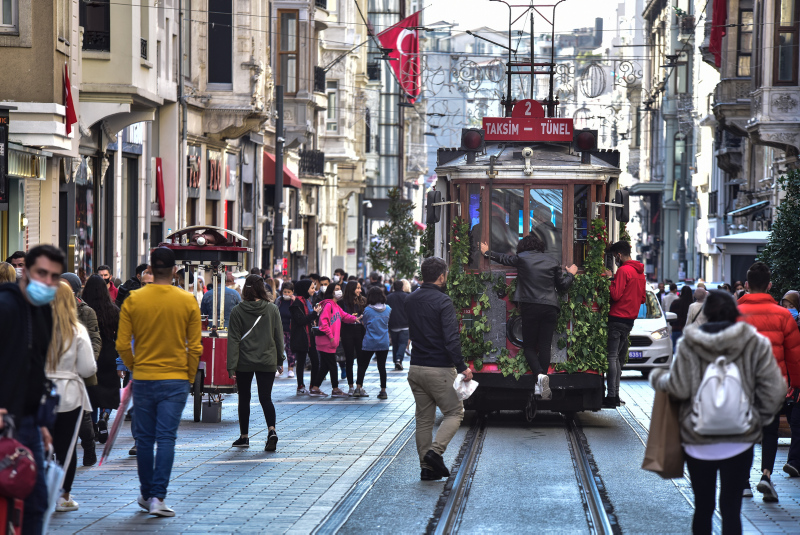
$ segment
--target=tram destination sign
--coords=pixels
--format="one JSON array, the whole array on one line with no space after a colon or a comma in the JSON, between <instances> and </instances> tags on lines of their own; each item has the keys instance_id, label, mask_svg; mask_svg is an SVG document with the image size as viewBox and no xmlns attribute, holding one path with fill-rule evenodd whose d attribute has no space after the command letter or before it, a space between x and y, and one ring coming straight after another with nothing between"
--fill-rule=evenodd
<instances>
[{"instance_id":1,"label":"tram destination sign","mask_svg":"<svg viewBox=\"0 0 800 535\"><path fill-rule=\"evenodd\" d=\"M573 142L573 120L569 118L546 118L543 107L539 102L529 99L519 100L515 105L510 118L483 117L484 140L489 141L538 141L561 142Z\"/></svg>"},{"instance_id":2,"label":"tram destination sign","mask_svg":"<svg viewBox=\"0 0 800 535\"><path fill-rule=\"evenodd\" d=\"M503 118L493 118L483 117L483 127L486 141L530 141L573 142L573 119L568 119L551 118L533 119Z\"/></svg>"}]
</instances>

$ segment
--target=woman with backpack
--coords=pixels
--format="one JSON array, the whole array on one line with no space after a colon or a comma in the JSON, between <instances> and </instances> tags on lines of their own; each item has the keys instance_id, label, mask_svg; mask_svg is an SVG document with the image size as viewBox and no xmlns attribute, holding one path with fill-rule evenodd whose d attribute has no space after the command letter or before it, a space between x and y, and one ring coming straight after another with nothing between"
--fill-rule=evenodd
<instances>
[{"instance_id":1,"label":"woman with backpack","mask_svg":"<svg viewBox=\"0 0 800 535\"><path fill-rule=\"evenodd\" d=\"M329 372L332 388L331 397L349 397L348 393L344 392L339 388L337 376L336 352L340 342L341 323L357 323L359 319L343 311L337 302L343 298L342 284L337 282L329 285L320 304L319 324L316 342L320 360L320 367L318 375L312 379L309 395L313 397L324 397L328 395L319 389Z\"/></svg>"},{"instance_id":2,"label":"woman with backpack","mask_svg":"<svg viewBox=\"0 0 800 535\"><path fill-rule=\"evenodd\" d=\"M741 533L741 512L742 489L746 488L753 459L754 445L761 440L762 428L772 422L783 402L786 385L773 355L770 341L749 324L737 321L740 315L733 297L723 290L711 290L706 296L703 312L708 321L704 325L687 324L670 369L656 369L651 372L650 381L655 390L665 391L680 402L679 415L681 440L695 497L695 511L691 530L696 534L711 534L715 505L717 472L721 483L719 502L723 533ZM708 397L721 392L734 404L724 404L722 409Z\"/></svg>"},{"instance_id":3,"label":"woman with backpack","mask_svg":"<svg viewBox=\"0 0 800 535\"><path fill-rule=\"evenodd\" d=\"M354 397L369 397L363 386L364 378L373 354L377 356L377 363L380 379L381 389L377 399L388 399L386 391L387 384L386 361L389 349L390 340L389 333L389 323L392 310L386 303L386 298L382 288L374 285L368 292L366 309L361 320L366 332L363 342L363 347L358 364L358 375Z\"/></svg>"},{"instance_id":4,"label":"woman with backpack","mask_svg":"<svg viewBox=\"0 0 800 535\"><path fill-rule=\"evenodd\" d=\"M262 278L254 273L246 278L242 296L244 300L234 307L231 314L231 322L228 329L227 366L229 376L235 379L238 391L238 409L240 436L232 445L236 447L249 447L249 426L251 391L253 377L257 380L259 401L263 410L268 429L265 451L275 451L278 440L276 429L276 412L271 397L276 372L283 372L284 350L283 329L279 310L271 301Z\"/></svg>"}]
</instances>

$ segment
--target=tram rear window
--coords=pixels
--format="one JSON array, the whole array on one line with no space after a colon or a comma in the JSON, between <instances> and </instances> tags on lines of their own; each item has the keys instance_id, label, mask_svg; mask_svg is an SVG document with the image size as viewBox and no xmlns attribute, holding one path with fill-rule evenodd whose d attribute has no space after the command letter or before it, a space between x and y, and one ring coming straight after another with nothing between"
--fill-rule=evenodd
<instances>
[{"instance_id":1,"label":"tram rear window","mask_svg":"<svg viewBox=\"0 0 800 535\"><path fill-rule=\"evenodd\" d=\"M497 188L492 191L491 244L491 251L507 254L516 254L518 241L530 233L534 233L544 242L547 254L552 255L560 264L562 260L563 208L563 189L529 189L527 203L525 197L525 190L513 188Z\"/></svg>"},{"instance_id":2,"label":"tram rear window","mask_svg":"<svg viewBox=\"0 0 800 535\"><path fill-rule=\"evenodd\" d=\"M524 217L524 189L513 189L497 188L492 190L491 209L491 240L490 247L492 251L504 254L516 254L516 248L519 241L525 234Z\"/></svg>"},{"instance_id":3,"label":"tram rear window","mask_svg":"<svg viewBox=\"0 0 800 535\"><path fill-rule=\"evenodd\" d=\"M544 241L547 253L555 258L558 263L562 264L563 206L563 189L530 189L529 222L531 231Z\"/></svg>"},{"instance_id":4,"label":"tram rear window","mask_svg":"<svg viewBox=\"0 0 800 535\"><path fill-rule=\"evenodd\" d=\"M481 200L481 188L480 184L468 184L468 200L467 215L469 223L470 253L470 260L468 266L469 268L480 269L482 256L480 249L480 244L482 240L482 228L480 216Z\"/></svg>"}]
</instances>

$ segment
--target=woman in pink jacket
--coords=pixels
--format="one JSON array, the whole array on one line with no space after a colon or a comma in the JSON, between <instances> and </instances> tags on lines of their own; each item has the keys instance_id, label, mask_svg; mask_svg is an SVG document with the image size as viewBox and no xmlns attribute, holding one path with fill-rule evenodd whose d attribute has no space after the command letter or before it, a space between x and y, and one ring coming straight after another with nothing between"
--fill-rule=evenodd
<instances>
[{"instance_id":1,"label":"woman in pink jacket","mask_svg":"<svg viewBox=\"0 0 800 535\"><path fill-rule=\"evenodd\" d=\"M319 316L319 330L322 334L316 337L316 344L320 359L320 364L318 376L312 379L309 395L313 397L324 397L328 395L319 388L328 373L330 373L332 388L331 397L348 397L349 395L338 388L336 353L340 340L341 322L350 323L358 323L358 318L343 311L337 302L342 299L343 294L340 283L333 283L328 285L324 298L320 305L322 309Z\"/></svg>"}]
</instances>

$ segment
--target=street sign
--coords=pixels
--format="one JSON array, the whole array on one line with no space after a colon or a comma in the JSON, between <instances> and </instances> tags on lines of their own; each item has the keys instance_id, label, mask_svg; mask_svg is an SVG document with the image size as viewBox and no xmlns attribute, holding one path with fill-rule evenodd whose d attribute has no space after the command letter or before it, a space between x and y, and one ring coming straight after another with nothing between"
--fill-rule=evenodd
<instances>
[{"instance_id":1,"label":"street sign","mask_svg":"<svg viewBox=\"0 0 800 535\"><path fill-rule=\"evenodd\" d=\"M561 142L573 142L573 120L561 118L545 118L543 106L538 102L530 99L525 99L516 103L513 109L511 118L499 118L483 117L483 127L486 141L538 141Z\"/></svg>"}]
</instances>

